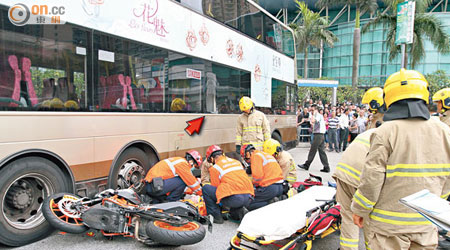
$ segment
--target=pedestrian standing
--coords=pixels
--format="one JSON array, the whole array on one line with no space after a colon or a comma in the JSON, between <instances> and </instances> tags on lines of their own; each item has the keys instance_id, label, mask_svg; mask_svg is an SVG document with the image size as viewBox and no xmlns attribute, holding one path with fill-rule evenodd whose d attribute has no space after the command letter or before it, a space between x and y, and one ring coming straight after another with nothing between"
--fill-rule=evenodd
<instances>
[{"instance_id":1,"label":"pedestrian standing","mask_svg":"<svg viewBox=\"0 0 450 250\"><path fill-rule=\"evenodd\" d=\"M329 146L329 150L331 151L334 149L338 153L340 152L337 140L337 132L338 128L339 120L336 116L336 111L332 111L331 114L331 116L328 121L328 128Z\"/></svg>"},{"instance_id":2,"label":"pedestrian standing","mask_svg":"<svg viewBox=\"0 0 450 250\"><path fill-rule=\"evenodd\" d=\"M344 110L344 113L342 113L340 118L339 119L339 130L340 136L339 147L339 151L345 151L345 150L347 146L349 131L349 110L348 108Z\"/></svg>"},{"instance_id":3,"label":"pedestrian standing","mask_svg":"<svg viewBox=\"0 0 450 250\"><path fill-rule=\"evenodd\" d=\"M358 134L358 122L358 113L354 112L350 121L349 127L350 137L350 143L355 139Z\"/></svg>"},{"instance_id":4,"label":"pedestrian standing","mask_svg":"<svg viewBox=\"0 0 450 250\"><path fill-rule=\"evenodd\" d=\"M309 152L307 161L303 164L298 166L304 170L308 170L318 150L319 151L319 155L323 168L319 171L324 172L330 172L330 169L327 156L324 149L325 147L324 135L325 131L325 122L323 117L317 109L317 105L313 105L313 115L311 118L311 124L313 127L313 135L314 135L312 144Z\"/></svg>"}]
</instances>

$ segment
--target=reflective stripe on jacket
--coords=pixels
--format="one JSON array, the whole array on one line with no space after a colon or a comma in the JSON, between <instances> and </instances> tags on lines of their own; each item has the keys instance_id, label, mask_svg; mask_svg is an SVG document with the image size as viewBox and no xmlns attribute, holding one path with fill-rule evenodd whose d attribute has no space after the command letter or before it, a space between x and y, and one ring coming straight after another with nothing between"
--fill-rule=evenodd
<instances>
[{"instance_id":1,"label":"reflective stripe on jacket","mask_svg":"<svg viewBox=\"0 0 450 250\"><path fill-rule=\"evenodd\" d=\"M337 165L334 173L332 178L337 178L355 188L359 187L360 181L360 177L365 161L365 157L369 151L370 145L370 137L375 129L370 129L358 135L354 140L347 148L343 153L341 158Z\"/></svg>"},{"instance_id":2,"label":"reflective stripe on jacket","mask_svg":"<svg viewBox=\"0 0 450 250\"><path fill-rule=\"evenodd\" d=\"M244 145L253 144L257 150L262 150L263 142L271 138L270 130L270 125L265 115L261 112L257 110L253 110L253 112L249 114L245 113L241 114L238 118L237 124L236 141L236 145Z\"/></svg>"},{"instance_id":3,"label":"reflective stripe on jacket","mask_svg":"<svg viewBox=\"0 0 450 250\"><path fill-rule=\"evenodd\" d=\"M281 151L276 158L276 159L280 166L282 171L284 180L285 180L292 184L296 182L297 180L297 173L295 161L290 153L286 151Z\"/></svg>"},{"instance_id":4,"label":"reflective stripe on jacket","mask_svg":"<svg viewBox=\"0 0 450 250\"><path fill-rule=\"evenodd\" d=\"M276 160L273 156L262 151L255 150L251 157L251 168L254 186L260 186L265 187L275 183L283 180L283 176L282 171L280 166Z\"/></svg>"},{"instance_id":5,"label":"reflective stripe on jacket","mask_svg":"<svg viewBox=\"0 0 450 250\"><path fill-rule=\"evenodd\" d=\"M209 170L211 181L211 185L217 187L216 195L217 199L217 203L220 203L221 199L232 195L239 194L249 194L254 195L254 191L253 186L250 179L243 168L240 162L234 159L229 158L225 156L220 156L212 167L209 168Z\"/></svg>"},{"instance_id":6,"label":"reflective stripe on jacket","mask_svg":"<svg viewBox=\"0 0 450 250\"><path fill-rule=\"evenodd\" d=\"M419 214L400 203L399 199L420 191L426 189L439 196L450 193L450 128L441 122L431 119L427 120L413 118L390 121L385 123L373 132L370 139L370 148L360 178L361 182L354 196L351 208L354 213L360 216L369 216L371 229L385 235L423 232L433 230L433 225Z\"/></svg>"},{"instance_id":7,"label":"reflective stripe on jacket","mask_svg":"<svg viewBox=\"0 0 450 250\"><path fill-rule=\"evenodd\" d=\"M145 178L146 182L150 182L156 177L160 177L164 180L172 178L179 176L188 187L192 189L196 193L201 191L200 183L197 180L193 175L191 171L191 167L185 158L179 157L173 157L161 161L157 163L150 169Z\"/></svg>"}]
</instances>

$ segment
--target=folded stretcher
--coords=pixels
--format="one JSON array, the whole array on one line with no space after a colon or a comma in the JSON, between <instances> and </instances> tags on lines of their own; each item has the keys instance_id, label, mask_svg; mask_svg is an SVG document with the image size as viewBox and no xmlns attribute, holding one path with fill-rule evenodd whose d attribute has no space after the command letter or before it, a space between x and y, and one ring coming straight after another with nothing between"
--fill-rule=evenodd
<instances>
[{"instance_id":1,"label":"folded stretcher","mask_svg":"<svg viewBox=\"0 0 450 250\"><path fill-rule=\"evenodd\" d=\"M252 243L258 245L274 245L283 249L293 249L297 244L301 244L300 249L311 249L312 241L317 238L322 238L330 234L339 229L340 223L338 206L334 207L336 203L335 199L336 189L332 187L322 186L314 186L286 200L280 201L247 213L242 220L237 233L231 240L229 249L238 250L257 249L245 243L246 242ZM275 242L284 239L290 239L288 243L284 245L280 245ZM324 220L330 213L334 218ZM331 212L333 206L337 212Z\"/></svg>"}]
</instances>

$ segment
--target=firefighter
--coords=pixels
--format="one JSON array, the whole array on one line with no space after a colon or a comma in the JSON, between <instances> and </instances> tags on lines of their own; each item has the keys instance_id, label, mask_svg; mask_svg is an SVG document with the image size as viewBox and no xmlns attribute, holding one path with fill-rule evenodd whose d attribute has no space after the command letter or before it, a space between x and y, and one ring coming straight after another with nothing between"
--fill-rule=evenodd
<instances>
[{"instance_id":1,"label":"firefighter","mask_svg":"<svg viewBox=\"0 0 450 250\"><path fill-rule=\"evenodd\" d=\"M436 102L438 107L438 113L443 114L440 118L440 120L449 126L450 126L450 88L445 88L436 92L433 96L433 102Z\"/></svg>"},{"instance_id":2,"label":"firefighter","mask_svg":"<svg viewBox=\"0 0 450 250\"><path fill-rule=\"evenodd\" d=\"M206 158L201 165L201 183L202 185L209 184L211 183L210 179L210 175L209 170L213 165L212 163L209 163L207 158Z\"/></svg>"},{"instance_id":3,"label":"firefighter","mask_svg":"<svg viewBox=\"0 0 450 250\"><path fill-rule=\"evenodd\" d=\"M416 71L403 69L391 75L386 81L384 88L384 99L387 110L384 115L383 119L385 123L374 131L370 138L370 147L360 178L360 184L354 195L351 207L354 223L362 229L367 219L370 228L368 238L368 248L373 249L436 249L438 243L437 230L427 219L400 203L399 199L425 189L442 197L448 195L450 188L450 128L441 122L430 119L430 114L427 107L429 101L428 83L422 74Z\"/></svg>"},{"instance_id":4,"label":"firefighter","mask_svg":"<svg viewBox=\"0 0 450 250\"><path fill-rule=\"evenodd\" d=\"M230 218L237 221L241 220L244 214L244 208L250 204L254 192L252 184L240 162L234 159L225 156L221 148L216 145L212 145L207 150L206 155L207 161L213 165L209 170L211 184L207 184L203 186L203 195L205 202L207 213L212 215L214 219L213 222L217 224L223 224L223 218L221 214L221 210L218 204L221 203L222 205L230 208Z\"/></svg>"},{"instance_id":5,"label":"firefighter","mask_svg":"<svg viewBox=\"0 0 450 250\"><path fill-rule=\"evenodd\" d=\"M270 139L270 125L265 115L261 112L255 109L253 101L248 97L245 96L240 99L239 104L240 109L243 113L238 117L237 127L236 144L236 151L239 155L241 146L251 144L258 150L262 150L262 147L265 140Z\"/></svg>"},{"instance_id":6,"label":"firefighter","mask_svg":"<svg viewBox=\"0 0 450 250\"><path fill-rule=\"evenodd\" d=\"M368 130L376 127L377 120L381 122L383 117L385 105L384 106L383 95L383 89L379 87L375 87L368 89L365 93L362 99L362 104L368 104L369 106L369 110L372 114L372 119L370 120L367 129Z\"/></svg>"},{"instance_id":7,"label":"firefighter","mask_svg":"<svg viewBox=\"0 0 450 250\"><path fill-rule=\"evenodd\" d=\"M264 142L263 147L263 151L273 156L277 161L281 168L283 174L283 178L292 185L296 182L297 178L296 164L292 156L289 152L283 150L280 143L274 139L269 139Z\"/></svg>"},{"instance_id":8,"label":"firefighter","mask_svg":"<svg viewBox=\"0 0 450 250\"><path fill-rule=\"evenodd\" d=\"M336 199L341 206L341 210L340 210L342 219L340 232L340 250L357 250L359 243L359 229L353 222L351 209L350 209L352 198L360 182L360 176L364 165L365 159L370 147L370 137L375 129L372 128L358 135L343 154L332 176L336 181L337 186L336 195ZM383 95L383 90L380 88L371 88L363 95L363 103L366 103L370 105L370 110L378 116L372 120L373 124L376 123L375 119L378 121L382 121L383 113L378 111L384 106ZM368 228L364 228L364 235L367 240ZM366 239L366 249L368 244Z\"/></svg>"},{"instance_id":9,"label":"firefighter","mask_svg":"<svg viewBox=\"0 0 450 250\"><path fill-rule=\"evenodd\" d=\"M193 175L191 171L192 167L198 168L202 162L202 158L198 151L192 150L186 152L185 158L179 157L172 157L161 161L157 163L150 169L145 178L146 183L146 190L147 194L158 202L173 201L179 200L183 197L186 186L193 190L194 194L201 195L202 193L200 184Z\"/></svg>"},{"instance_id":10,"label":"firefighter","mask_svg":"<svg viewBox=\"0 0 450 250\"><path fill-rule=\"evenodd\" d=\"M247 209L251 211L264 206L276 200L276 198L282 195L283 191L283 176L281 168L274 157L271 155L262 151L257 150L252 144L242 146L241 151L241 155L245 161L249 164L253 181L253 185L255 189L255 195L254 199Z\"/></svg>"}]
</instances>

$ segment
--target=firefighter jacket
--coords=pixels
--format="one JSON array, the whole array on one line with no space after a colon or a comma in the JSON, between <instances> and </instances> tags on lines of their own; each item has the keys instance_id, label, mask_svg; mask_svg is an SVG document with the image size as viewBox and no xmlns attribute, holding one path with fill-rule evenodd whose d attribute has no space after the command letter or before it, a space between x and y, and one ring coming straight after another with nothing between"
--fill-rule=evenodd
<instances>
[{"instance_id":1,"label":"firefighter jacket","mask_svg":"<svg viewBox=\"0 0 450 250\"><path fill-rule=\"evenodd\" d=\"M359 186L361 173L364 165L366 156L369 151L370 145L370 137L375 129L370 129L358 135L343 153L341 158L336 167L336 169L332 177L340 180L355 188L355 189Z\"/></svg>"},{"instance_id":2,"label":"firefighter jacket","mask_svg":"<svg viewBox=\"0 0 450 250\"><path fill-rule=\"evenodd\" d=\"M447 110L440 119L440 120L448 126L450 126L450 110Z\"/></svg>"},{"instance_id":3,"label":"firefighter jacket","mask_svg":"<svg viewBox=\"0 0 450 250\"><path fill-rule=\"evenodd\" d=\"M154 179L152 178L160 177L164 180L176 177L180 177L187 186L193 190L197 195L201 190L200 184L193 175L191 171L191 167L185 158L179 157L172 157L161 161L157 163L150 169L145 178L146 181L150 183Z\"/></svg>"},{"instance_id":4,"label":"firefighter jacket","mask_svg":"<svg viewBox=\"0 0 450 250\"><path fill-rule=\"evenodd\" d=\"M271 138L270 129L270 125L265 115L261 112L257 110L253 110L250 114L245 113L241 114L238 118L237 124L236 145L241 145L253 144L257 150L262 150L263 142Z\"/></svg>"},{"instance_id":5,"label":"firefighter jacket","mask_svg":"<svg viewBox=\"0 0 450 250\"><path fill-rule=\"evenodd\" d=\"M295 161L290 153L286 151L282 151L277 155L276 159L281 168L284 180L288 181L290 184L294 184L297 180L297 174Z\"/></svg>"},{"instance_id":6,"label":"firefighter jacket","mask_svg":"<svg viewBox=\"0 0 450 250\"><path fill-rule=\"evenodd\" d=\"M422 216L409 208L399 203L399 199L420 191L426 189L435 194L445 198L450 191L450 128L441 122L432 119L426 120L419 118L393 120L386 122L372 133L370 140L370 149L365 162L361 177L361 183L354 195L351 208L353 213L366 218L369 216L370 229L385 235L427 232L433 230L434 226Z\"/></svg>"},{"instance_id":7,"label":"firefighter jacket","mask_svg":"<svg viewBox=\"0 0 450 250\"><path fill-rule=\"evenodd\" d=\"M256 187L266 187L275 183L282 183L283 177L282 171L280 166L276 160L273 156L262 151L256 150L252 152L251 160L251 169L253 181L253 185Z\"/></svg>"},{"instance_id":8,"label":"firefighter jacket","mask_svg":"<svg viewBox=\"0 0 450 250\"><path fill-rule=\"evenodd\" d=\"M201 182L203 185L208 184L210 184L211 181L210 178L209 168L213 166L213 164L209 163L206 158L202 163L201 168Z\"/></svg>"},{"instance_id":9,"label":"firefighter jacket","mask_svg":"<svg viewBox=\"0 0 450 250\"><path fill-rule=\"evenodd\" d=\"M241 194L249 194L254 196L254 189L252 183L242 166L240 162L234 159L225 156L221 156L217 158L215 164L209 169L211 181L211 185L217 187L216 195L217 199L217 203L220 203L221 199L232 195Z\"/></svg>"},{"instance_id":10,"label":"firefighter jacket","mask_svg":"<svg viewBox=\"0 0 450 250\"><path fill-rule=\"evenodd\" d=\"M369 123L367 129L368 130L374 128L376 128L376 122L378 121L383 122L383 118L384 114L382 113L376 112L378 113L373 114L373 118L372 119Z\"/></svg>"}]
</instances>

